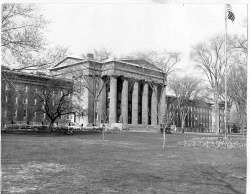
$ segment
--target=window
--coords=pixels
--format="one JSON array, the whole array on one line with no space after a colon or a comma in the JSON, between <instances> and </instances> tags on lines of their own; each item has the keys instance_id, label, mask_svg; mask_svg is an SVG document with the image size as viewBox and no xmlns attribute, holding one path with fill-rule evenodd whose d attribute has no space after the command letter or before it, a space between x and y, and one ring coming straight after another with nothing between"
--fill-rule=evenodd
<instances>
[{"instance_id":1,"label":"window","mask_svg":"<svg viewBox=\"0 0 250 194\"><path fill-rule=\"evenodd\" d=\"M34 118L36 118L36 110L34 113Z\"/></svg>"},{"instance_id":2,"label":"window","mask_svg":"<svg viewBox=\"0 0 250 194\"><path fill-rule=\"evenodd\" d=\"M55 106L55 103L53 99L52 104L52 106Z\"/></svg>"},{"instance_id":3,"label":"window","mask_svg":"<svg viewBox=\"0 0 250 194\"><path fill-rule=\"evenodd\" d=\"M17 117L17 110L15 110L13 116L16 117Z\"/></svg>"},{"instance_id":4,"label":"window","mask_svg":"<svg viewBox=\"0 0 250 194\"><path fill-rule=\"evenodd\" d=\"M60 94L61 97L63 95L63 91L61 91Z\"/></svg>"},{"instance_id":5,"label":"window","mask_svg":"<svg viewBox=\"0 0 250 194\"><path fill-rule=\"evenodd\" d=\"M5 85L5 90L8 90L8 84Z\"/></svg>"},{"instance_id":6,"label":"window","mask_svg":"<svg viewBox=\"0 0 250 194\"><path fill-rule=\"evenodd\" d=\"M43 115L43 118L47 117L46 116L45 112Z\"/></svg>"},{"instance_id":7,"label":"window","mask_svg":"<svg viewBox=\"0 0 250 194\"><path fill-rule=\"evenodd\" d=\"M7 110L4 111L4 116L7 117Z\"/></svg>"},{"instance_id":8,"label":"window","mask_svg":"<svg viewBox=\"0 0 250 194\"><path fill-rule=\"evenodd\" d=\"M36 87L35 89L35 93L37 93L38 89Z\"/></svg>"},{"instance_id":9,"label":"window","mask_svg":"<svg viewBox=\"0 0 250 194\"><path fill-rule=\"evenodd\" d=\"M27 104L27 98L24 99L24 104Z\"/></svg>"},{"instance_id":10,"label":"window","mask_svg":"<svg viewBox=\"0 0 250 194\"><path fill-rule=\"evenodd\" d=\"M25 86L25 92L28 92L28 86Z\"/></svg>"},{"instance_id":11,"label":"window","mask_svg":"<svg viewBox=\"0 0 250 194\"><path fill-rule=\"evenodd\" d=\"M67 120L71 119L70 118L68 114L67 116Z\"/></svg>"},{"instance_id":12,"label":"window","mask_svg":"<svg viewBox=\"0 0 250 194\"><path fill-rule=\"evenodd\" d=\"M15 103L18 104L18 97L15 98Z\"/></svg>"},{"instance_id":13,"label":"window","mask_svg":"<svg viewBox=\"0 0 250 194\"><path fill-rule=\"evenodd\" d=\"M34 101L34 105L38 104L37 103L37 99L35 97Z\"/></svg>"},{"instance_id":14,"label":"window","mask_svg":"<svg viewBox=\"0 0 250 194\"><path fill-rule=\"evenodd\" d=\"M8 102L8 98L9 97L5 96L5 102Z\"/></svg>"},{"instance_id":15,"label":"window","mask_svg":"<svg viewBox=\"0 0 250 194\"><path fill-rule=\"evenodd\" d=\"M55 93L54 89L52 95L53 93L53 97Z\"/></svg>"},{"instance_id":16,"label":"window","mask_svg":"<svg viewBox=\"0 0 250 194\"><path fill-rule=\"evenodd\" d=\"M27 116L27 110L24 110L23 115L24 118L28 117Z\"/></svg>"}]
</instances>

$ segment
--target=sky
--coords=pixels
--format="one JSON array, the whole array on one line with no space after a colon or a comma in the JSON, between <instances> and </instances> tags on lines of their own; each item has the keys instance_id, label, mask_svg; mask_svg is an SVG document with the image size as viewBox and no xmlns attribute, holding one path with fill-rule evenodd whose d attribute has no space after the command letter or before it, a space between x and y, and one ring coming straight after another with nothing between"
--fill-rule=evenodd
<instances>
[{"instance_id":1,"label":"sky","mask_svg":"<svg viewBox=\"0 0 250 194\"><path fill-rule=\"evenodd\" d=\"M124 4L93 4L89 3L79 4L71 4L73 3L61 4L42 4L42 13L50 22L46 32L46 36L49 42L53 45L60 45L68 47L73 56L79 56L83 53L91 52L92 49L107 48L111 50L117 58L132 52L153 50L160 51L164 49L172 51L179 51L183 53L182 61L178 66L185 71L192 72L192 63L189 59L189 54L191 46L206 40L212 36L218 34L224 34L225 30L225 4L146 4L134 4L130 3ZM235 17L234 22L227 20L227 30L228 34L247 34L247 29L242 26L243 21L247 16L247 8L246 4L231 4Z\"/></svg>"}]
</instances>

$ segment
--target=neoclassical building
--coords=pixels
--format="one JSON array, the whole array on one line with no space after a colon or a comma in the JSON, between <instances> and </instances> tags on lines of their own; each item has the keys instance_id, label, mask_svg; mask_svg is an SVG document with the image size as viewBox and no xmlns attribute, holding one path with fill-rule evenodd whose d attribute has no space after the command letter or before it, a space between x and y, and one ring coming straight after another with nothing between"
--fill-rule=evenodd
<instances>
[{"instance_id":1,"label":"neoclassical building","mask_svg":"<svg viewBox=\"0 0 250 194\"><path fill-rule=\"evenodd\" d=\"M146 60L130 59L116 59L104 62L99 62L94 60L93 56L90 55L90 58L86 59L82 59L71 57L66 58L50 69L51 75L72 79L77 92L78 90L81 96L72 100L82 106L86 113L79 114L75 115L75 122L85 125L92 124L94 121L94 117L96 117L96 124L107 123L111 124L121 122L126 125L151 125L156 126L159 122L158 114L162 111L165 104L165 92L162 84L163 82L164 73L153 64Z\"/></svg>"},{"instance_id":2,"label":"neoclassical building","mask_svg":"<svg viewBox=\"0 0 250 194\"><path fill-rule=\"evenodd\" d=\"M34 72L28 73L16 71L12 71L2 68L2 93L1 97L2 111L2 126L9 124L13 121L19 123L24 123L37 124L42 123L47 124L49 120L46 115L36 114L33 109L35 101L34 94L41 86L45 86L49 87L56 83L60 83L63 87L70 88L74 87L75 94L71 96L72 103L80 107L75 114L65 115L59 118L57 122L61 123L76 122L85 126L92 125L95 120L97 125L104 123L108 125L119 123L125 124L129 127L150 126L155 126L159 124L160 114L162 115L165 107L175 96L167 96L162 84L163 82L164 73L153 64L146 60L130 59L118 59L102 62L95 61L94 58L82 59L71 57L67 57L50 69L50 75L35 73ZM186 119L186 126L188 130L200 128L214 129L214 119L213 104L205 102L191 107ZM223 128L224 114L224 107L221 103L220 108L220 127ZM173 124L180 127L180 122L177 118Z\"/></svg>"}]
</instances>

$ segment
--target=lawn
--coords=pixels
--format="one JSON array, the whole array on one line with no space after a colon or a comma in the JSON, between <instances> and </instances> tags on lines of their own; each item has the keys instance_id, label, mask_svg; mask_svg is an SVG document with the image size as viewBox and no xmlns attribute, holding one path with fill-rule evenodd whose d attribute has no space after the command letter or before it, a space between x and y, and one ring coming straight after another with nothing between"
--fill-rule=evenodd
<instances>
[{"instance_id":1,"label":"lawn","mask_svg":"<svg viewBox=\"0 0 250 194\"><path fill-rule=\"evenodd\" d=\"M106 140L102 142L102 134L77 134L72 136L45 134L2 134L2 193L71 193L83 193L87 194L94 193L170 193L192 194L219 193L231 193L242 194L246 192L246 150L226 150L198 149L187 147L177 147L178 141L187 140L195 137L206 136L197 134L167 134L166 148L162 150L162 135L159 133L125 132L106 133Z\"/></svg>"}]
</instances>

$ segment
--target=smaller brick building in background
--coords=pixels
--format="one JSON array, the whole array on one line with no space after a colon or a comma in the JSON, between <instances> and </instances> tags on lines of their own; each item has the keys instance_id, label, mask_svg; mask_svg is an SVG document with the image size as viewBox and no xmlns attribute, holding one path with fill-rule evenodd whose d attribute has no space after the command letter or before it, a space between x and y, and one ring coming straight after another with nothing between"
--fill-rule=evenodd
<instances>
[{"instance_id":1,"label":"smaller brick building in background","mask_svg":"<svg viewBox=\"0 0 250 194\"><path fill-rule=\"evenodd\" d=\"M203 101L199 101L201 102L189 103L194 105L190 106L189 107L189 111L186 117L185 122L186 131L196 131L198 130L202 132L205 131L213 132L214 127L215 123L215 119L213 103ZM223 103L219 103L219 126L221 129L224 128L224 105ZM166 95L166 103L169 104L173 102L176 98L175 96ZM179 117L175 118L175 119L172 124L177 126L175 127L181 127L181 121Z\"/></svg>"},{"instance_id":2,"label":"smaller brick building in background","mask_svg":"<svg viewBox=\"0 0 250 194\"><path fill-rule=\"evenodd\" d=\"M42 87L51 85L56 83L62 87L67 88L73 87L72 81L63 79L54 78L43 73L29 73L14 71L9 70L9 69L2 66L1 91L1 114L1 120L2 126L15 122L19 124L49 124L50 122L46 114L40 114L36 112L37 107L43 105L41 104L39 105L35 94L40 91ZM67 123L72 121L73 117L72 115L64 115L56 121L59 123ZM60 92L57 92L54 97L55 99L57 95L60 95Z\"/></svg>"}]
</instances>

